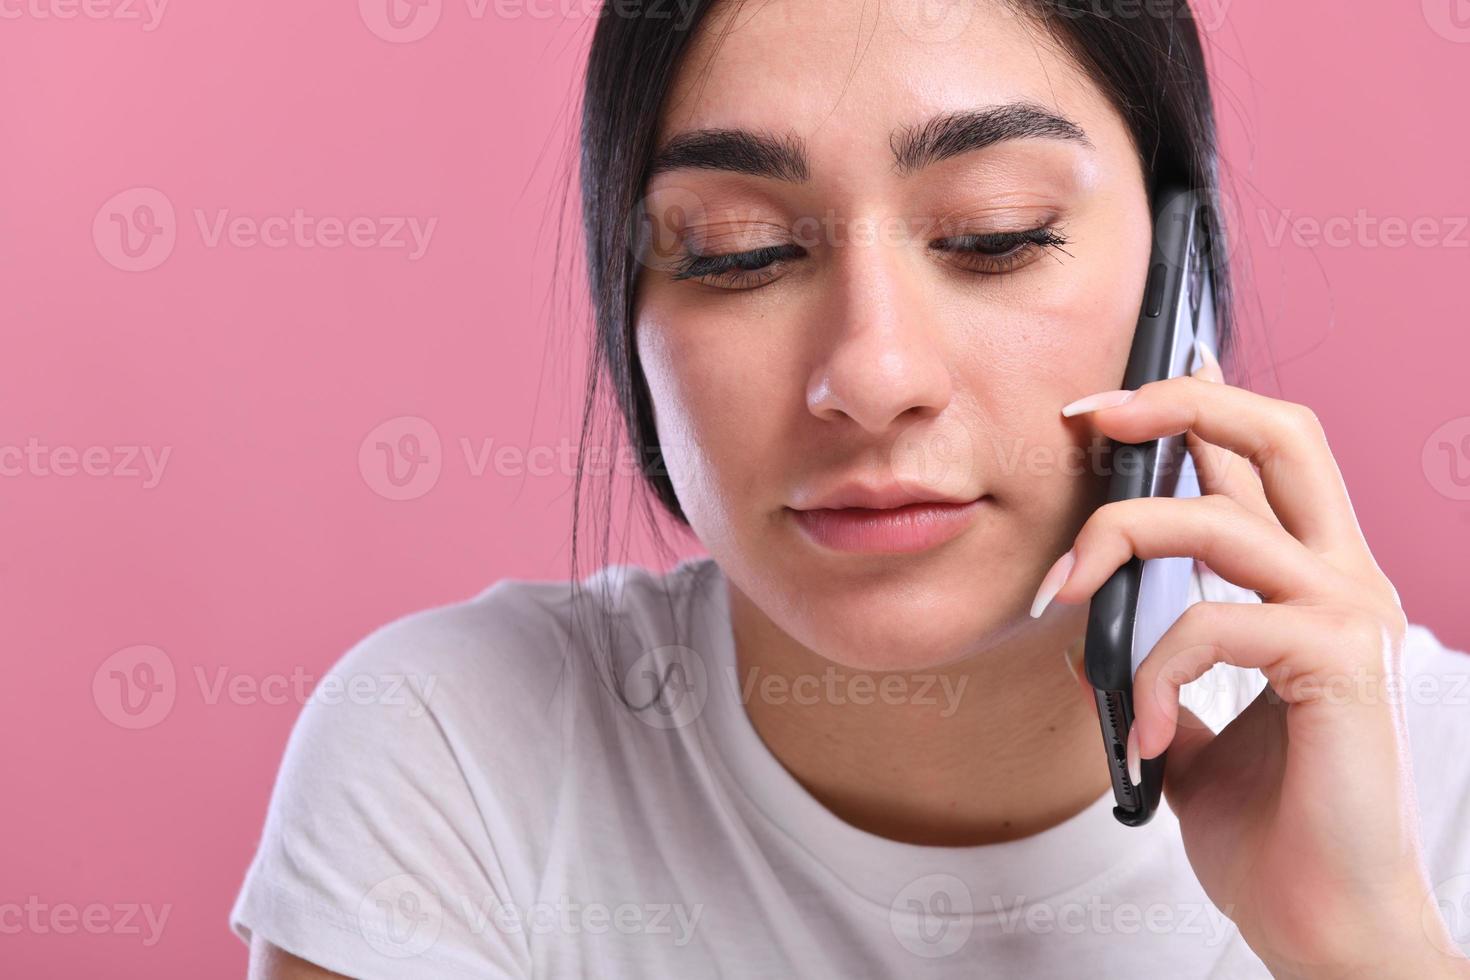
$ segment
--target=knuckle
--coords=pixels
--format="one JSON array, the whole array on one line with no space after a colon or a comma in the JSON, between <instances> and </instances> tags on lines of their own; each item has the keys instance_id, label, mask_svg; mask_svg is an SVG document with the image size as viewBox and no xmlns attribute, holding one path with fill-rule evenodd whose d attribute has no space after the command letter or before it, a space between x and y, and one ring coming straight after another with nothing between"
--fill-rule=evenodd
<instances>
[{"instance_id":1,"label":"knuckle","mask_svg":"<svg viewBox=\"0 0 1470 980\"><path fill-rule=\"evenodd\" d=\"M1385 655L1386 626L1379 616L1353 608L1335 608L1327 612L1328 626L1337 644L1345 655L1359 662L1371 665L1382 663Z\"/></svg>"},{"instance_id":2,"label":"knuckle","mask_svg":"<svg viewBox=\"0 0 1470 980\"><path fill-rule=\"evenodd\" d=\"M1190 605L1178 618L1169 631L1172 653L1169 665L1160 667L1161 675L1177 685L1188 683L1201 672L1199 668L1191 668L1190 664L1197 662L1213 662L1219 658L1219 639L1223 634L1229 604L1205 600Z\"/></svg>"},{"instance_id":3,"label":"knuckle","mask_svg":"<svg viewBox=\"0 0 1470 980\"><path fill-rule=\"evenodd\" d=\"M1203 502L1202 506L1210 508L1218 519L1233 520L1239 519L1242 509L1238 501L1226 494L1220 493L1210 493L1198 498Z\"/></svg>"},{"instance_id":4,"label":"knuckle","mask_svg":"<svg viewBox=\"0 0 1470 980\"><path fill-rule=\"evenodd\" d=\"M1290 407L1288 416L1292 429L1300 436L1307 439L1320 439L1324 430L1320 419L1316 412L1308 406L1298 403L1289 403Z\"/></svg>"},{"instance_id":5,"label":"knuckle","mask_svg":"<svg viewBox=\"0 0 1470 980\"><path fill-rule=\"evenodd\" d=\"M1201 523L1202 529L1202 546L1205 550L1205 556L1218 554L1217 549L1238 544L1242 534L1246 532L1251 516L1238 501L1226 495L1215 493L1199 498L1202 505L1209 511L1209 519Z\"/></svg>"},{"instance_id":6,"label":"knuckle","mask_svg":"<svg viewBox=\"0 0 1470 980\"><path fill-rule=\"evenodd\" d=\"M1084 524L1078 536L1079 543L1085 536L1089 540L1116 535L1132 518L1133 510L1146 498L1135 498L1108 502L1097 508Z\"/></svg>"},{"instance_id":7,"label":"knuckle","mask_svg":"<svg viewBox=\"0 0 1470 980\"><path fill-rule=\"evenodd\" d=\"M1218 636L1223 625L1223 616L1226 611L1226 604L1211 600L1204 600L1191 604L1179 618L1182 632L1187 636L1213 637Z\"/></svg>"}]
</instances>

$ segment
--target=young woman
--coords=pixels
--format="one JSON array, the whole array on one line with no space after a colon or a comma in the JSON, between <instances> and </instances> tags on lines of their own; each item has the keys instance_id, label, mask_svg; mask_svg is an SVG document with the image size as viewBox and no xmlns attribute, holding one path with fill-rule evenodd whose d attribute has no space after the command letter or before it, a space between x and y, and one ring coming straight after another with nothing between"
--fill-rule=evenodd
<instances>
[{"instance_id":1,"label":"young woman","mask_svg":"<svg viewBox=\"0 0 1470 980\"><path fill-rule=\"evenodd\" d=\"M609 5L592 42L584 100L582 187L600 363L656 501L710 552L664 573L618 564L564 583L503 580L471 600L409 616L374 633L337 664L336 677L402 675L403 697L306 707L286 752L261 843L230 921L251 946L252 977L476 977L1466 977L1470 880L1470 714L1454 693L1470 662L1410 623L1365 541L1315 414L1229 383L1208 349L1196 374L1118 393L1144 288L1154 226L1149 190L1167 180L1218 198L1213 117L1199 40L1183 3L856 3L843 0ZM1090 686L1076 672L1091 594L1133 555L1196 558L1196 601L1141 665L1131 767L1168 749L1165 807L1142 828L1117 823ZM1107 438L1136 443L1186 429L1206 495L1104 505ZM1218 287L1228 300L1226 250L1218 250ZM1235 364L1224 301L1222 359Z\"/></svg>"}]
</instances>

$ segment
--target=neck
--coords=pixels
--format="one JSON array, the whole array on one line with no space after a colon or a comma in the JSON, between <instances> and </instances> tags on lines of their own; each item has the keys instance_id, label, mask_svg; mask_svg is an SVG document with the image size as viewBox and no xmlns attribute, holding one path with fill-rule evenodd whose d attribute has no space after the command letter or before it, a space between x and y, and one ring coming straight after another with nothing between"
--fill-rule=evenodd
<instances>
[{"instance_id":1,"label":"neck","mask_svg":"<svg viewBox=\"0 0 1470 980\"><path fill-rule=\"evenodd\" d=\"M1071 674L1064 654L1079 651L1085 634L1086 606L1058 607L1045 624L946 667L913 671L874 673L842 667L802 646L785 634L732 584L728 589L741 697L754 728L777 759L817 800L848 824L889 839L935 846L968 846L1012 840L1038 833L1080 812L1109 790L1091 688Z\"/></svg>"}]
</instances>

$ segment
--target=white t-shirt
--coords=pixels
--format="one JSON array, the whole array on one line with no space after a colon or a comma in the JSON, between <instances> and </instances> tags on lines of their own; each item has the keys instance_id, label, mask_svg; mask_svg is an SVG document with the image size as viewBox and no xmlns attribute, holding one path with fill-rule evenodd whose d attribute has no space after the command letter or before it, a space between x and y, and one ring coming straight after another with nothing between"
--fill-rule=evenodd
<instances>
[{"instance_id":1,"label":"white t-shirt","mask_svg":"<svg viewBox=\"0 0 1470 980\"><path fill-rule=\"evenodd\" d=\"M352 977L864 978L1165 976L1172 977L1267 977L1268 972L1202 891L1185 856L1176 816L1165 806L1142 828L1123 827L1111 815L1111 792L1063 823L1021 840L975 847L926 847L881 838L844 823L810 795L764 746L738 699L725 579L717 563L702 557L661 575L635 566L610 566L584 580L585 598L573 601L568 583L504 579L470 600L406 616L372 633L341 659L305 708L289 740L258 849L231 914L230 925L246 941L254 931L293 954ZM1406 644L1408 715L1428 865L1459 942L1470 946L1470 656L1444 648L1428 629L1415 625ZM1216 731L1248 703L1264 682L1259 673L1221 665L1185 690L1185 701ZM574 611L584 631L605 628L593 605L604 583L617 589L609 641L632 711L607 688L603 664L571 636ZM1197 564L1193 598L1260 601Z\"/></svg>"}]
</instances>

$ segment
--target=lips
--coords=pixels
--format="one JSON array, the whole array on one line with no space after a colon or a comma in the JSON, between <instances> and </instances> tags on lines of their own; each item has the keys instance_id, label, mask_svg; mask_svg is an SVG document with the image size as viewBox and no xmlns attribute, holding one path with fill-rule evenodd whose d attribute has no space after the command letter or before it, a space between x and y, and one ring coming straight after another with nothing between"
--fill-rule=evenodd
<instances>
[{"instance_id":1,"label":"lips","mask_svg":"<svg viewBox=\"0 0 1470 980\"><path fill-rule=\"evenodd\" d=\"M894 554L926 551L954 539L971 526L991 499L987 496L966 500L947 499L938 495L895 487L875 488L849 485L821 498L822 505L788 509L796 525L809 541L826 550L856 554Z\"/></svg>"},{"instance_id":2,"label":"lips","mask_svg":"<svg viewBox=\"0 0 1470 980\"><path fill-rule=\"evenodd\" d=\"M895 509L918 503L967 503L977 499L973 497L958 497L927 488L907 488L897 484L872 485L856 483L846 483L830 491L800 502L792 508L799 511L832 510L855 508L876 510Z\"/></svg>"}]
</instances>

